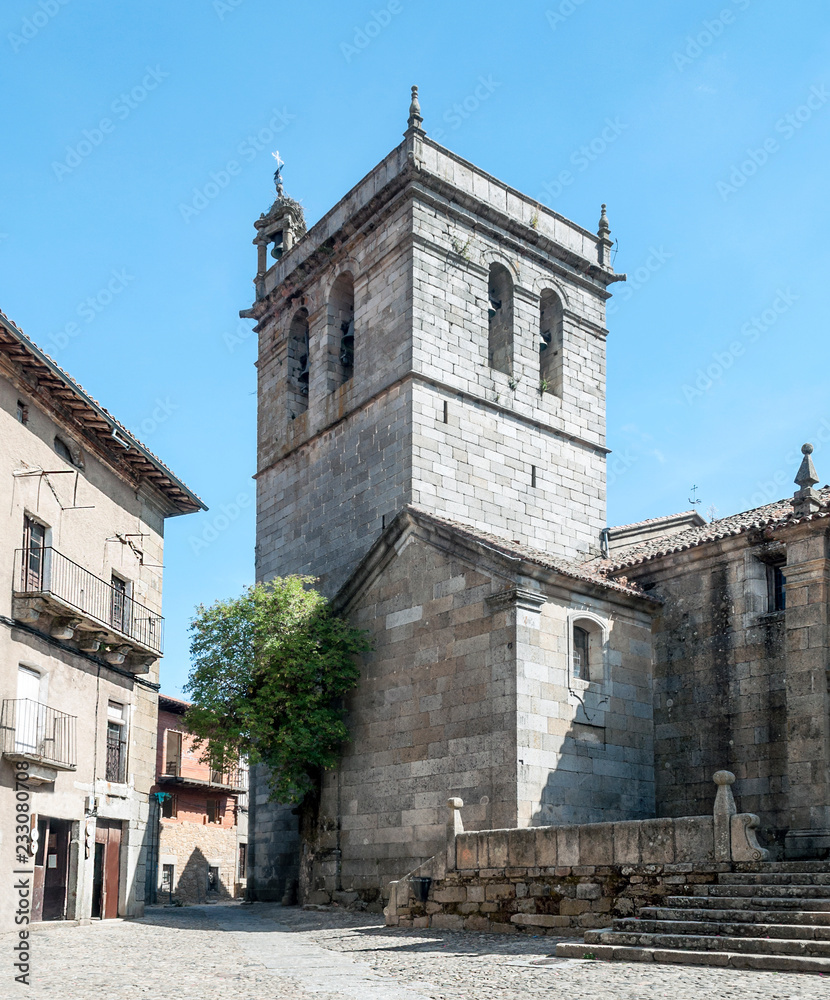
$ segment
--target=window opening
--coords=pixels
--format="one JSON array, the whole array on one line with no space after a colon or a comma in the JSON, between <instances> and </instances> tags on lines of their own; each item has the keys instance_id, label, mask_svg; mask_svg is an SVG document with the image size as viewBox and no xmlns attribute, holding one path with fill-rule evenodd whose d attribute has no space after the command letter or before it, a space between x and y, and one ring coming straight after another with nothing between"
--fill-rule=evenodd
<instances>
[{"instance_id":1,"label":"window opening","mask_svg":"<svg viewBox=\"0 0 830 1000\"><path fill-rule=\"evenodd\" d=\"M279 261L284 252L284 232L281 230L274 233L272 237L273 245L270 252L273 259Z\"/></svg>"},{"instance_id":2,"label":"window opening","mask_svg":"<svg viewBox=\"0 0 830 1000\"><path fill-rule=\"evenodd\" d=\"M128 631L128 582L112 573L111 578L111 610L110 621L114 628L122 632Z\"/></svg>"},{"instance_id":3,"label":"window opening","mask_svg":"<svg viewBox=\"0 0 830 1000\"><path fill-rule=\"evenodd\" d=\"M507 268L500 264L496 263L490 266L488 285L488 350L490 367L512 376L513 362L513 300L512 281Z\"/></svg>"},{"instance_id":4,"label":"window opening","mask_svg":"<svg viewBox=\"0 0 830 1000\"><path fill-rule=\"evenodd\" d=\"M329 351L329 372L335 376L330 384L330 391L352 377L355 361L355 319L354 286L352 275L346 272L340 275L333 285L329 305L330 342Z\"/></svg>"},{"instance_id":5,"label":"window opening","mask_svg":"<svg viewBox=\"0 0 830 1000\"><path fill-rule=\"evenodd\" d=\"M166 747L165 774L178 777L181 776L182 747L182 733L167 729L166 734Z\"/></svg>"},{"instance_id":6,"label":"window opening","mask_svg":"<svg viewBox=\"0 0 830 1000\"><path fill-rule=\"evenodd\" d=\"M162 878L161 887L164 892L172 892L174 881L174 865L166 863L162 865Z\"/></svg>"},{"instance_id":7,"label":"window opening","mask_svg":"<svg viewBox=\"0 0 830 1000\"><path fill-rule=\"evenodd\" d=\"M19 400L17 402L17 410L16 415L19 422L24 425L28 423L29 415L28 406L23 401Z\"/></svg>"},{"instance_id":8,"label":"window opening","mask_svg":"<svg viewBox=\"0 0 830 1000\"><path fill-rule=\"evenodd\" d=\"M589 679L589 634L587 630L579 626L573 626L573 676L578 678Z\"/></svg>"},{"instance_id":9,"label":"window opening","mask_svg":"<svg viewBox=\"0 0 830 1000\"><path fill-rule=\"evenodd\" d=\"M769 610L772 612L783 611L786 607L786 579L784 571L784 563L776 563L767 566L769 598Z\"/></svg>"},{"instance_id":10,"label":"window opening","mask_svg":"<svg viewBox=\"0 0 830 1000\"><path fill-rule=\"evenodd\" d=\"M15 752L36 754L42 752L44 738L46 707L40 703L41 676L38 671L19 664L17 680L17 700L15 718Z\"/></svg>"},{"instance_id":11,"label":"window opening","mask_svg":"<svg viewBox=\"0 0 830 1000\"><path fill-rule=\"evenodd\" d=\"M22 565L23 573L22 588L23 592L39 591L43 590L45 536L46 532L45 527L28 516L24 517L24 534L23 545L24 549Z\"/></svg>"},{"instance_id":12,"label":"window opening","mask_svg":"<svg viewBox=\"0 0 830 1000\"><path fill-rule=\"evenodd\" d=\"M561 301L553 291L545 290L541 297L539 343L540 365L540 393L550 393L561 397L563 389L563 313Z\"/></svg>"},{"instance_id":13,"label":"window opening","mask_svg":"<svg viewBox=\"0 0 830 1000\"><path fill-rule=\"evenodd\" d=\"M288 338L288 407L291 419L307 410L310 378L310 336L307 310L303 308L298 311L291 321Z\"/></svg>"},{"instance_id":14,"label":"window opening","mask_svg":"<svg viewBox=\"0 0 830 1000\"><path fill-rule=\"evenodd\" d=\"M106 767L106 780L112 782L124 782L126 767L126 723L123 705L109 700L107 714L107 744Z\"/></svg>"},{"instance_id":15,"label":"window opening","mask_svg":"<svg viewBox=\"0 0 830 1000\"><path fill-rule=\"evenodd\" d=\"M54 448L57 454L64 460L70 464L75 464L69 447L63 439L59 437L55 437L54 442Z\"/></svg>"}]
</instances>

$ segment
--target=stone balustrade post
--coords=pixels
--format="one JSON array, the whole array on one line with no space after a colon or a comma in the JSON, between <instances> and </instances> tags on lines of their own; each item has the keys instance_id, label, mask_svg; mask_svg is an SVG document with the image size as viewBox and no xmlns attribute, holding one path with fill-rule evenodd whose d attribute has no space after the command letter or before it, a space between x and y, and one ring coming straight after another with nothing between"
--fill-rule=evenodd
<instances>
[{"instance_id":1,"label":"stone balustrade post","mask_svg":"<svg viewBox=\"0 0 830 1000\"><path fill-rule=\"evenodd\" d=\"M456 836L464 831L463 823L460 811L463 807L463 799L451 796L447 801L449 812L446 829L447 844L446 857L446 865L447 871L456 870Z\"/></svg>"},{"instance_id":2,"label":"stone balustrade post","mask_svg":"<svg viewBox=\"0 0 830 1000\"><path fill-rule=\"evenodd\" d=\"M731 827L732 817L738 812L731 787L736 779L732 772L725 770L719 770L713 775L713 779L717 786L717 791L714 806L714 849L716 861L728 861L732 860L731 841Z\"/></svg>"}]
</instances>

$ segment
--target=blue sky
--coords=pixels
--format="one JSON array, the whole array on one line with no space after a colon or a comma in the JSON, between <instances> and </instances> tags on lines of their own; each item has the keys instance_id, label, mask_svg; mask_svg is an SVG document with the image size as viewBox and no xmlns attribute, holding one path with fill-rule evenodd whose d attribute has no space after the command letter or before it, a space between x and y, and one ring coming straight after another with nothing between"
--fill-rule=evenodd
<instances>
[{"instance_id":1,"label":"blue sky","mask_svg":"<svg viewBox=\"0 0 830 1000\"><path fill-rule=\"evenodd\" d=\"M629 273L610 307L608 353L609 518L612 525L689 508L690 489L720 516L791 493L803 441L812 440L821 482L830 478L830 397L825 290L830 254L825 190L830 148L830 14L822 0L804 0L796 7L750 0L687 0L682 4L593 0L513 4L424 0L290 4L259 0L150 0L126 5L90 0L6 0L0 12L3 155L0 159L0 307L205 499L211 512L168 521L165 581L167 652L162 668L163 689L176 695L188 671L187 624L195 604L238 593L253 578L256 342L237 312L251 304L255 257L252 222L272 201L273 148L284 156L286 187L314 222L401 139L412 83L419 83L426 130L450 149L593 230L607 201L618 270Z\"/></svg>"}]
</instances>

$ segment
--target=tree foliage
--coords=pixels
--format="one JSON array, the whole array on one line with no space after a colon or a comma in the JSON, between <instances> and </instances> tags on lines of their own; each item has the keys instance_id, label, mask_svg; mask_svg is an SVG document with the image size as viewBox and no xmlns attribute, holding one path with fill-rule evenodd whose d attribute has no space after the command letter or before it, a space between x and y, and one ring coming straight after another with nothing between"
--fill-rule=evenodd
<instances>
[{"instance_id":1,"label":"tree foliage","mask_svg":"<svg viewBox=\"0 0 830 1000\"><path fill-rule=\"evenodd\" d=\"M348 738L341 698L359 681L358 654L370 648L367 635L333 613L326 599L312 587L313 577L291 576L252 586L235 599L217 601L209 607L199 606L191 625L191 670L185 688L194 703L185 720L213 766L224 768L244 755L251 764L264 763L270 768L273 800L297 803L315 789L321 771L337 764L342 743Z\"/></svg>"}]
</instances>

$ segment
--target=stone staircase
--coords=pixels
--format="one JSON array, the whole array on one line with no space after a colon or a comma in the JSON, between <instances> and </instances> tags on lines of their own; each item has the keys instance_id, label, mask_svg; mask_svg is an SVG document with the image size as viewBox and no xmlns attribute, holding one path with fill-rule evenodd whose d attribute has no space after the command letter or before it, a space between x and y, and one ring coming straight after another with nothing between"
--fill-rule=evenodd
<instances>
[{"instance_id":1,"label":"stone staircase","mask_svg":"<svg viewBox=\"0 0 830 1000\"><path fill-rule=\"evenodd\" d=\"M642 907L637 918L615 919L611 928L585 931L584 943L563 942L557 945L556 957L593 958L600 960L646 961L830 974L830 865L826 862L789 862L740 865L740 871L718 873L718 883L689 887L687 895L666 896L661 906Z\"/></svg>"}]
</instances>

